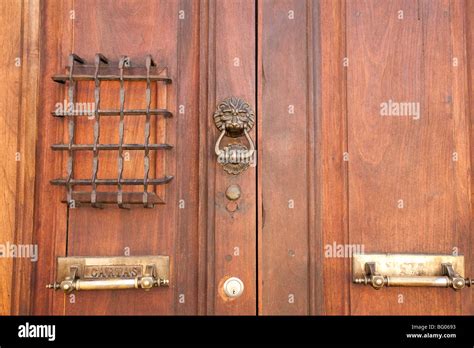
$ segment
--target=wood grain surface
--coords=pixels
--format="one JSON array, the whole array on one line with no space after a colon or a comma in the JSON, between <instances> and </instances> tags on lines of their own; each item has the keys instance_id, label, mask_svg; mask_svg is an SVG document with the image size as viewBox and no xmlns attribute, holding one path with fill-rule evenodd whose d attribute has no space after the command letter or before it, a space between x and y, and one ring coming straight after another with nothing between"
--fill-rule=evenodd
<instances>
[{"instance_id":1,"label":"wood grain surface","mask_svg":"<svg viewBox=\"0 0 474 348\"><path fill-rule=\"evenodd\" d=\"M466 275L473 277L474 155L474 3L469 0L246 0L64 0L0 1L0 49L4 62L0 67L0 183L1 190L0 243L38 244L38 261L0 257L0 314L107 314L260 315L474 314L473 290L418 288L386 288L379 291L351 283L351 256L331 257L325 252L335 246L363 247L363 252L464 254L466 261ZM159 152L152 159L152 175L173 174L174 180L156 191L165 201L152 209L135 207L128 211L112 206L103 209L69 208L61 201L66 189L50 185L50 180L65 175L65 153L51 151L50 145L68 140L65 120L50 116L53 108L67 96L65 87L53 82L50 76L64 72L71 51L91 62L100 51L116 65L121 55L129 55L134 65L143 65L146 54L151 54L159 66L166 66L173 82L168 88L154 84L152 106L169 108L174 117L153 120L151 141L171 143L174 149ZM161 254L171 256L171 287L147 291L78 292L72 296L46 289L45 285L55 280L57 256L120 256L128 251L133 255ZM218 103L231 95L245 99L256 112L257 124L250 134L258 149L257 165L238 176L225 174L213 150L219 134L211 118ZM144 118L126 117L125 142L144 142ZM145 83L126 83L126 105L132 107L145 107ZM421 107L418 115L382 116L382 104L399 102ZM117 177L117 152L100 153L99 177ZM246 287L242 296L231 300L223 294L222 283L231 275L242 279ZM119 92L118 83L102 83L101 106L118 108ZM118 141L118 119L101 118L101 143ZM135 152L123 171L128 178L143 176L143 153ZM82 152L77 154L76 177L92 177L92 155ZM93 143L92 120L78 120L75 137L79 143ZM230 184L239 184L242 193L234 213L224 193ZM81 83L77 96L92 103L94 97L93 83Z\"/></svg>"},{"instance_id":2,"label":"wood grain surface","mask_svg":"<svg viewBox=\"0 0 474 348\"><path fill-rule=\"evenodd\" d=\"M314 172L308 172L308 165L314 162L314 118L311 112L313 105L308 106L308 97L312 90L312 76L308 74L308 51L314 48L307 48L308 25L313 19L313 12L307 12L307 2L297 1L265 2L260 6L262 25L261 42L262 58L261 76L262 89L261 96L260 157L259 161L260 171L262 227L261 225L260 285L261 297L260 310L261 314L308 314L309 302L308 293L310 277L308 266L310 257L308 241L309 235L313 230L313 226L309 226L309 216L314 213L309 211L309 194L314 191ZM294 12L295 19L289 19Z\"/></svg>"},{"instance_id":3,"label":"wood grain surface","mask_svg":"<svg viewBox=\"0 0 474 348\"><path fill-rule=\"evenodd\" d=\"M15 206L18 175L18 166L15 160L15 155L18 151L17 147L19 134L18 123L20 112L21 84L21 68L15 66L15 60L21 56L21 33L22 21L21 12L22 4L14 1L10 1L0 4L0 19L11 36L2 35L0 39L1 54L8 63L1 66L0 71L0 77L5 82L0 85L0 92L2 96L0 103L0 123L0 145L5 153L0 160L1 169L0 182L4 192L1 197L2 209L0 213L0 223L2 232L0 240L1 244L13 243L16 229L16 211ZM8 314L11 309L12 287L13 258L3 258L0 262L0 272L1 276L0 289L0 314Z\"/></svg>"},{"instance_id":4,"label":"wood grain surface","mask_svg":"<svg viewBox=\"0 0 474 348\"><path fill-rule=\"evenodd\" d=\"M180 185L180 192L187 191L182 198L178 198L176 182L196 186L197 175L191 176L197 164L197 149L190 146L197 135L191 134L186 137L176 137L176 125L178 117L186 117L186 125L190 128L197 126L197 114L192 112L193 105L185 115L177 115L177 77L181 76L185 83L195 85L197 76L189 73L197 63L197 56L180 52L178 57L178 37L193 37L181 31L191 31L193 23L178 30L178 2L141 2L83 1L60 9L55 1L46 12L54 16L58 13L69 14L72 9L76 18L71 23L71 32L63 40L71 40L71 48L64 47L59 54L65 58L69 52L74 52L91 62L96 52L101 52L114 62L118 62L120 55L129 55L133 64L144 65L145 54L151 54L159 66L167 66L174 83L169 87L166 107L174 113L174 117L166 125L166 139L158 139L160 133L155 133L152 141L165 141L174 145L174 149L165 155L166 171L176 178L166 189L166 203L150 210L134 208L128 211L112 207L101 210L88 207L69 209L68 232L56 237L56 241L65 243L67 250L56 249L56 255L88 255L92 256L123 255L126 250L132 255L162 254L171 256L171 288L150 292L129 291L106 293L78 293L73 304L61 292L54 295L56 299L64 298L52 312L70 314L116 314L151 313L172 314L177 310L178 292L183 293L186 301L178 311L185 313L195 313L197 305L195 288L196 276L192 268L196 261L190 252L184 263L176 264L175 245L178 232L195 251L197 239L192 221L189 226L177 224L177 212L179 199L186 200L186 210L180 216L197 218L197 192ZM125 142L143 142L144 121L137 118L127 118L126 123ZM126 102L129 107L144 107L144 84L133 85L127 84ZM99 177L115 177L116 161L111 154L105 154L100 160ZM131 177L143 177L143 160L136 154L131 156L131 164L124 169L124 175ZM116 86L103 84L102 105L117 107L118 95ZM106 123L103 119L101 139L104 143L117 141L116 122ZM77 141L90 142L91 131L90 122L83 120L77 125ZM86 156L78 159L77 176L89 177L91 166ZM176 153L182 156L180 172L187 171L188 178L179 178L176 165ZM90 98L92 87L85 85L82 91L78 90L78 97ZM182 96L184 103L188 103L186 97L194 99L198 92L195 87ZM185 76L178 73L178 58L183 61ZM188 1L185 8L191 18L194 10ZM61 87L50 82L51 88L61 94ZM190 274L182 275L179 271L189 265ZM48 139L49 144L63 138L62 133L60 137ZM60 72L65 64L60 64L53 73ZM176 152L176 149L189 147L189 151ZM187 280L185 286L177 280L183 278ZM186 249L188 244L182 243L181 248ZM48 157L53 156L48 148ZM54 171L56 176L62 171ZM64 188L54 188L56 192Z\"/></svg>"},{"instance_id":5,"label":"wood grain surface","mask_svg":"<svg viewBox=\"0 0 474 348\"><path fill-rule=\"evenodd\" d=\"M474 21L471 19L474 18L474 3L471 1L466 1L465 8L464 22L465 24L465 37L464 41L467 48L465 52L466 56L467 71L468 95L466 100L468 111L468 116L470 113L470 118L468 118L470 131L469 146L471 168L469 173L471 186L470 191L470 197L471 215L470 220L471 224L470 229L470 233L465 237L467 248L474 250L474 235L473 231L474 227L474 181L473 177L474 171L474 114L471 110L474 110ZM465 311L469 313L474 313L474 293L472 292L469 294L465 294L466 300ZM474 262L467 263L466 271L469 275L474 274Z\"/></svg>"},{"instance_id":6,"label":"wood grain surface","mask_svg":"<svg viewBox=\"0 0 474 348\"><path fill-rule=\"evenodd\" d=\"M0 4L0 22L3 28L0 37L0 47L2 59L0 70L0 147L3 153L0 160L0 187L2 187L0 221L0 243L5 246L12 245L31 245L33 233L34 185L35 176L38 87L39 65L39 1L5 1ZM27 314L30 310L31 268L34 262L31 258L11 258L3 254L0 263L0 314Z\"/></svg>"},{"instance_id":7,"label":"wood grain surface","mask_svg":"<svg viewBox=\"0 0 474 348\"><path fill-rule=\"evenodd\" d=\"M255 289L255 220L256 212L255 189L255 170L251 169L238 178L226 174L218 164L213 151L218 135L212 122L212 115L219 101L233 95L245 98L251 105L255 105L254 23L255 7L247 1L228 3L213 1L97 1L88 0L74 3L45 2L43 10L43 35L46 39L42 54L47 57L42 70L42 81L48 89L42 95L42 121L45 126L39 144L42 160L39 167L37 217L37 239L47 247L36 270L35 295L35 313L84 314L253 314L256 308ZM112 206L100 210L85 206L67 209L57 197L65 195L62 187L50 187L49 180L64 174L65 156L51 151L49 145L67 140L67 133L62 120L54 119L49 115L51 107L65 96L65 88L50 81L52 75L63 71L67 55L72 51L91 62L98 51L117 64L121 55L129 55L133 65L144 65L145 54L151 54L159 66L166 67L173 81L164 95L161 87L153 88L153 106L166 107L175 114L172 119L151 122L156 131L150 141L170 143L175 147L154 159L157 164L165 162L164 168L158 165L152 171L154 175L173 174L174 180L163 189L165 203L150 209L135 207L128 211ZM60 256L107 256L122 255L128 251L132 255L169 254L171 262L171 287L154 291L80 292L71 297L44 289L44 285L54 279L55 257ZM229 276L239 276L245 283L244 296L231 301L222 295L222 282ZM125 143L143 143L144 119L127 117L125 121ZM145 84L126 83L126 107L144 108ZM118 108L119 92L118 83L102 83L101 88L101 108ZM225 189L232 183L239 183L243 190L238 212L231 214L226 210ZM100 153L98 178L116 177L116 153ZM101 121L100 143L113 143L118 141L118 121L104 117ZM76 157L75 177L90 178L92 171L92 154L78 153ZM143 177L143 155L137 153L130 156L130 163L125 163L124 174L127 178ZM92 144L92 121L84 117L76 124L76 142ZM82 83L77 90L77 100L93 102L93 83ZM236 247L240 252L229 261L228 255L233 254ZM239 58L240 66L233 68L234 58ZM46 166L54 159L57 164ZM242 34L247 40L240 41Z\"/></svg>"},{"instance_id":8,"label":"wood grain surface","mask_svg":"<svg viewBox=\"0 0 474 348\"><path fill-rule=\"evenodd\" d=\"M215 167L214 176L207 179L214 182L214 200L213 235L213 259L214 277L209 279L215 303L213 313L228 315L232 314L245 315L255 314L257 305L256 300L256 169L252 166L239 175L232 175L225 172L217 160L212 146L207 146L211 165ZM215 51L212 77L208 86L209 90L213 90L210 101L208 115L213 113L218 103L226 98L233 96L243 98L255 111L256 103L256 84L255 49L256 45L255 22L255 3L247 0L210 2L211 10L209 18L214 17L213 28L210 32L210 43ZM224 295L222 287L225 280L230 277L238 277L243 281L245 288L244 293L239 298L229 298ZM230 201L224 194L231 184L239 185L242 195L236 202L237 206L234 212L228 206ZM220 134L212 120L208 125L213 145ZM255 142L256 134L254 129L250 134ZM241 142L248 146L242 138Z\"/></svg>"},{"instance_id":9,"label":"wood grain surface","mask_svg":"<svg viewBox=\"0 0 474 348\"><path fill-rule=\"evenodd\" d=\"M347 54L350 60L347 78L349 176L349 223L350 243L364 245L364 252L417 253L435 253L450 254L457 250L471 259L472 253L464 238L470 235L470 197L461 191L468 190L469 174L469 158L465 140L469 135L464 125L466 121L465 96L461 96L457 79L464 79L466 67L460 55L460 68L453 68L453 35L458 34L450 30L451 23L462 20L462 14L455 10L456 5L447 1L422 1L418 3L407 1L378 2L350 1L346 10L347 32ZM386 289L375 296L372 289L353 286L351 290L351 314L462 314L462 294L444 289ZM421 106L419 118L407 116L380 116L380 104L390 100L397 102L416 102ZM402 21L395 14L400 10L405 11ZM458 152L458 161L453 161L453 152Z\"/></svg>"},{"instance_id":10,"label":"wood grain surface","mask_svg":"<svg viewBox=\"0 0 474 348\"><path fill-rule=\"evenodd\" d=\"M321 257L329 245L362 247L364 252L465 254L466 260L472 260L472 120L467 107L472 101L472 64L468 65L472 48L472 7L469 2L444 0L430 1L323 1L264 1L260 5L261 84L260 133L260 210L259 281L260 314L472 314L472 294L468 291L458 293L446 289L412 288L389 288L376 292L370 288L351 284L350 257ZM405 116L381 116L381 104L391 102L414 102L420 106L420 115ZM314 75L318 52L313 40L315 26L320 28L320 73ZM310 7L319 7L319 15L311 17ZM312 260L322 260L323 266L315 269ZM294 105L295 114L288 114L289 105ZM315 216L321 216L320 225L314 223ZM467 271L472 272L472 263L468 261ZM294 210L287 204L294 198Z\"/></svg>"}]
</instances>

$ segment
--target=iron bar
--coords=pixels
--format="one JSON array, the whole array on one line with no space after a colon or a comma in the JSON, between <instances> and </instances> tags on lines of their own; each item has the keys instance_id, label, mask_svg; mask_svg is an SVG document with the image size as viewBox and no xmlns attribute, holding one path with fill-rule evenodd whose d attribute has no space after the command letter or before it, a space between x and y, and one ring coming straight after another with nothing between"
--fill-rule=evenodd
<instances>
[{"instance_id":1,"label":"iron bar","mask_svg":"<svg viewBox=\"0 0 474 348\"><path fill-rule=\"evenodd\" d=\"M98 78L101 63L108 64L108 60L102 54L98 53L95 57L95 79L94 96L95 104L94 111L95 115L94 119L95 119L93 131L94 138L93 151L92 179L91 203L93 207L98 208L102 207L97 203L96 193L97 189L96 179L99 167L99 151L98 146L100 135L100 115L98 112L100 105L100 81Z\"/></svg>"},{"instance_id":2,"label":"iron bar","mask_svg":"<svg viewBox=\"0 0 474 348\"><path fill-rule=\"evenodd\" d=\"M68 180L60 178L61 179L54 179L50 181L51 184L56 185L64 186L69 184L74 185L82 185L80 186L88 185L92 185L92 179L71 179L68 183ZM162 178L148 179L148 185L160 185L165 184L169 182L173 179L173 176L166 176ZM96 185L118 185L120 180L115 179L96 179ZM143 185L143 179L121 179L120 182L121 185Z\"/></svg>"},{"instance_id":3,"label":"iron bar","mask_svg":"<svg viewBox=\"0 0 474 348\"><path fill-rule=\"evenodd\" d=\"M119 62L120 78L120 111L119 132L118 171L117 190L118 188L117 197L117 203L120 209L128 209L130 206L125 205L123 201L123 197L122 182L124 160L123 151L124 127L125 92L124 83L125 79L124 74L124 70L128 57L122 56Z\"/></svg>"},{"instance_id":4,"label":"iron bar","mask_svg":"<svg viewBox=\"0 0 474 348\"><path fill-rule=\"evenodd\" d=\"M147 74L146 91L146 114L144 136L145 151L144 156L144 177L143 184L144 188L143 197L143 203L145 208L153 207L148 204L148 180L150 164L149 151L150 126L150 122L151 90L150 71L151 67L156 65L151 56L149 54L146 58L146 70Z\"/></svg>"},{"instance_id":5,"label":"iron bar","mask_svg":"<svg viewBox=\"0 0 474 348\"><path fill-rule=\"evenodd\" d=\"M88 74L74 74L70 77L75 81L94 81L96 76ZM147 75L129 75L123 77L124 81L147 81ZM121 79L120 75L98 75L97 78L101 81L120 81ZM167 83L171 83L171 78L157 75L150 75L149 77L150 81L158 81ZM53 81L60 83L64 83L70 79L68 75L61 74L63 75L53 75Z\"/></svg>"},{"instance_id":6,"label":"iron bar","mask_svg":"<svg viewBox=\"0 0 474 348\"><path fill-rule=\"evenodd\" d=\"M93 150L95 144L73 144L71 150L74 151L84 151ZM119 144L97 144L97 149L101 151L106 150L119 150L120 146ZM165 150L172 149L173 146L166 144L149 144L148 146L149 150ZM145 145L139 144L123 144L122 147L123 150L145 150ZM54 144L50 147L55 151L60 151L69 150L69 144Z\"/></svg>"},{"instance_id":7,"label":"iron bar","mask_svg":"<svg viewBox=\"0 0 474 348\"><path fill-rule=\"evenodd\" d=\"M142 205L143 193L141 192L124 192L122 193L124 201L128 204L138 204ZM115 192L103 192L97 191L97 201L101 203L108 204L112 204L118 202L116 201L117 193ZM73 191L72 195L74 200L79 203L91 203L90 192L78 191ZM156 204L163 203L163 200L159 197L153 192L149 192L149 202L152 204Z\"/></svg>"},{"instance_id":8,"label":"iron bar","mask_svg":"<svg viewBox=\"0 0 474 348\"><path fill-rule=\"evenodd\" d=\"M68 134L69 140L68 147L67 172L67 198L68 206L74 205L72 198L72 192L73 188L71 182L73 178L73 170L74 164L72 147L74 143L75 127L75 121L73 117L69 117L68 124ZM68 98L70 103L74 104L75 82L73 77L75 62L82 64L84 64L84 60L80 57L72 53L69 57L69 75Z\"/></svg>"},{"instance_id":9,"label":"iron bar","mask_svg":"<svg viewBox=\"0 0 474 348\"><path fill-rule=\"evenodd\" d=\"M63 112L59 113L52 110L51 115L58 117L73 116L92 116L97 113L95 112L89 114L86 112L81 112L69 113ZM127 116L142 116L147 114L147 109L132 109L130 110L123 110L123 114ZM161 115L165 117L172 117L172 113L165 109L150 109L149 112L150 115ZM97 112L101 116L119 116L122 112L119 110L99 110Z\"/></svg>"}]
</instances>

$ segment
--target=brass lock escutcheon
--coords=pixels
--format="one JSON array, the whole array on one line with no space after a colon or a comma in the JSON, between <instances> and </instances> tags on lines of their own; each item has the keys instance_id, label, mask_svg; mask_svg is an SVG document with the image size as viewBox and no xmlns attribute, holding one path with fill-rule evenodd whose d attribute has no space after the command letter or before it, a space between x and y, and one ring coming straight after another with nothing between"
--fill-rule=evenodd
<instances>
[{"instance_id":1,"label":"brass lock escutcheon","mask_svg":"<svg viewBox=\"0 0 474 348\"><path fill-rule=\"evenodd\" d=\"M169 256L147 256L133 257L59 257L57 260L57 281L46 286L56 290L60 289L67 293L74 291L99 290L141 289L148 290L155 287L169 286Z\"/></svg>"},{"instance_id":2,"label":"brass lock escutcheon","mask_svg":"<svg viewBox=\"0 0 474 348\"><path fill-rule=\"evenodd\" d=\"M388 287L440 287L451 288L455 290L460 290L466 287L470 287L474 284L474 280L464 277L464 256L442 255L426 255L420 254L416 255L404 254L361 254L353 256L353 282L357 284L369 285L378 290L385 286Z\"/></svg>"},{"instance_id":3,"label":"brass lock escutcheon","mask_svg":"<svg viewBox=\"0 0 474 348\"><path fill-rule=\"evenodd\" d=\"M231 97L224 100L219 103L213 117L216 126L221 132L219 137L215 146L215 152L218 158L218 162L222 165L225 171L230 174L236 175L241 173L248 168L254 159L255 147L253 142L249 134L255 123L255 115L249 104L240 98L235 97ZM222 149L220 147L221 142L225 136L232 138L237 138L245 136L249 144L249 148L240 142L234 142L229 144Z\"/></svg>"}]
</instances>

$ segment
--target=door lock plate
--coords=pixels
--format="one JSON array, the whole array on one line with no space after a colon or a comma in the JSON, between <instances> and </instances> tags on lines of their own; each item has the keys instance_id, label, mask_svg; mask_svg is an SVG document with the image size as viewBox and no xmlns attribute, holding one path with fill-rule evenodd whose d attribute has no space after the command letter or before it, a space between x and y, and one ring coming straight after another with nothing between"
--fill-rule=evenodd
<instances>
[{"instance_id":1,"label":"door lock plate","mask_svg":"<svg viewBox=\"0 0 474 348\"><path fill-rule=\"evenodd\" d=\"M148 290L154 287L169 286L169 256L141 256L133 257L59 257L57 260L57 282L47 285L48 288L61 289L66 292L85 290L107 290L140 288Z\"/></svg>"},{"instance_id":2,"label":"door lock plate","mask_svg":"<svg viewBox=\"0 0 474 348\"><path fill-rule=\"evenodd\" d=\"M227 296L231 298L235 298L241 296L244 290L244 285L241 279L240 279L236 277L231 277L225 281L223 285L224 291L224 292Z\"/></svg>"}]
</instances>

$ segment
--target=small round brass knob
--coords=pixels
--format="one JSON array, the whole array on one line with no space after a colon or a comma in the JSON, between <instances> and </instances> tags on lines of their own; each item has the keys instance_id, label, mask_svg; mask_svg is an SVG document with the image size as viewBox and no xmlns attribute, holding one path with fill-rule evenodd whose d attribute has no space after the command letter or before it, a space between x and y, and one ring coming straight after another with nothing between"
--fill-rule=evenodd
<instances>
[{"instance_id":1,"label":"small round brass knob","mask_svg":"<svg viewBox=\"0 0 474 348\"><path fill-rule=\"evenodd\" d=\"M457 278L453 279L453 287L455 290L459 290L463 288L466 284L465 285L465 280L462 278Z\"/></svg>"},{"instance_id":2,"label":"small round brass knob","mask_svg":"<svg viewBox=\"0 0 474 348\"><path fill-rule=\"evenodd\" d=\"M240 187L237 185L233 184L228 187L226 191L226 196L229 200L234 201L239 199L241 195Z\"/></svg>"},{"instance_id":3,"label":"small round brass knob","mask_svg":"<svg viewBox=\"0 0 474 348\"><path fill-rule=\"evenodd\" d=\"M384 285L384 280L382 276L376 275L377 276L372 276L372 286L376 289L381 289Z\"/></svg>"}]
</instances>

